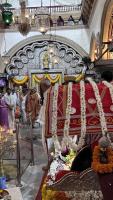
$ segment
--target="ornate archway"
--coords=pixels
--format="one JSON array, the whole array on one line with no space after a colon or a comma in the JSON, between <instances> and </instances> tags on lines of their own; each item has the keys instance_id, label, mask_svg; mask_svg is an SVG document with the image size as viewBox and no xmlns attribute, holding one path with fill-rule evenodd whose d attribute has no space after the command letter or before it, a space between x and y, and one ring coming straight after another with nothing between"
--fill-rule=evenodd
<instances>
[{"instance_id":1,"label":"ornate archway","mask_svg":"<svg viewBox=\"0 0 113 200\"><path fill-rule=\"evenodd\" d=\"M59 62L53 65L51 62L51 67L48 60L47 53L47 49L50 42L50 35L46 35L44 36L34 36L26 39L16 45L11 49L10 48L9 52L6 54L11 57L11 59L10 63L6 66L6 71L9 75L12 74L12 70L19 78L22 77L23 79L23 76L28 75L31 70L43 70L48 64L48 69L59 70L63 70L65 74L81 73L80 72L81 69L83 68L78 66L81 61L82 61L82 57L87 56L87 53L78 45L72 41L60 36L55 36L55 41L54 39L52 40L51 38L51 44L54 44L56 48L56 54L59 60Z\"/></svg>"}]
</instances>

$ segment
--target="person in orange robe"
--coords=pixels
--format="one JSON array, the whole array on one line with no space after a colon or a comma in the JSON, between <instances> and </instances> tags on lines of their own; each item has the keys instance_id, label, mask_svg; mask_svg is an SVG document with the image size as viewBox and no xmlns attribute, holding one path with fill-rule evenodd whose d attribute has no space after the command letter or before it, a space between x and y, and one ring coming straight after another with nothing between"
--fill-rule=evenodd
<instances>
[{"instance_id":1,"label":"person in orange robe","mask_svg":"<svg viewBox=\"0 0 113 200\"><path fill-rule=\"evenodd\" d=\"M36 90L36 88L32 88L29 92L26 98L25 107L26 114L27 120L31 121L32 125L33 128L34 126L34 124L38 116L40 108L40 97Z\"/></svg>"}]
</instances>

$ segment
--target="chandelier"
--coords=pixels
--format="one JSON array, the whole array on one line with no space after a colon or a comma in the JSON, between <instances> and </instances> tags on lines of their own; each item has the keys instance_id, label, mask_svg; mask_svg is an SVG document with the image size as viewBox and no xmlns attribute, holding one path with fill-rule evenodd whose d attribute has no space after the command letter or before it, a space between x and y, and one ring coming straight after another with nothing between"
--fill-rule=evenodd
<instances>
[{"instance_id":1,"label":"chandelier","mask_svg":"<svg viewBox=\"0 0 113 200\"><path fill-rule=\"evenodd\" d=\"M45 34L48 30L50 26L50 18L49 9L47 7L43 7L43 3L42 0L41 1L41 7L36 11L35 16L35 23L38 29L38 31L42 33L43 34Z\"/></svg>"},{"instance_id":2,"label":"chandelier","mask_svg":"<svg viewBox=\"0 0 113 200\"><path fill-rule=\"evenodd\" d=\"M7 50L6 43L5 32L4 34L4 55L2 57L2 62L6 65L8 65L10 62L10 56L7 55L7 51L6 48Z\"/></svg>"}]
</instances>

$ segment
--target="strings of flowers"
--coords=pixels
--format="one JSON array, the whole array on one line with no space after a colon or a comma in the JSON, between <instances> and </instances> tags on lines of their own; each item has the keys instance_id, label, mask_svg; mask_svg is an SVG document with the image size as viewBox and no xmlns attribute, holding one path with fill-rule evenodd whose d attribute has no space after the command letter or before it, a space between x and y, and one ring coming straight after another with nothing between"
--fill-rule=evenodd
<instances>
[{"instance_id":1,"label":"strings of flowers","mask_svg":"<svg viewBox=\"0 0 113 200\"><path fill-rule=\"evenodd\" d=\"M69 146L71 149L72 147L72 141L73 143L71 136L70 138L69 133L70 119L71 110L72 100L72 84L73 83L69 82L68 87L68 93L67 102L66 113L66 117L64 125L64 139L63 137L62 145Z\"/></svg>"},{"instance_id":2,"label":"strings of flowers","mask_svg":"<svg viewBox=\"0 0 113 200\"><path fill-rule=\"evenodd\" d=\"M52 113L52 136L54 144L56 154L57 153L61 150L61 148L60 143L59 143L57 135L57 107L58 93L58 84L57 82L53 88L54 94L53 93L53 98Z\"/></svg>"},{"instance_id":3,"label":"strings of flowers","mask_svg":"<svg viewBox=\"0 0 113 200\"><path fill-rule=\"evenodd\" d=\"M103 82L105 86L109 88L110 96L111 94L112 104L113 102L113 85L106 81L101 81Z\"/></svg>"},{"instance_id":4,"label":"strings of flowers","mask_svg":"<svg viewBox=\"0 0 113 200\"><path fill-rule=\"evenodd\" d=\"M106 121L103 109L103 107L100 96L98 88L95 82L90 78L86 79L88 80L92 87L94 92L97 103L98 110L99 114L101 127L102 133L103 137L107 131L107 128Z\"/></svg>"},{"instance_id":5,"label":"strings of flowers","mask_svg":"<svg viewBox=\"0 0 113 200\"><path fill-rule=\"evenodd\" d=\"M102 81L104 84L109 90L112 102L113 104L113 85L110 83L106 81ZM112 144L110 136L107 132L107 137L108 137L112 146L113 146L113 142Z\"/></svg>"},{"instance_id":6,"label":"strings of flowers","mask_svg":"<svg viewBox=\"0 0 113 200\"><path fill-rule=\"evenodd\" d=\"M80 97L81 111L81 136L78 143L77 148L78 150L84 145L86 132L86 109L85 94L85 84L83 80L81 80L80 83Z\"/></svg>"}]
</instances>

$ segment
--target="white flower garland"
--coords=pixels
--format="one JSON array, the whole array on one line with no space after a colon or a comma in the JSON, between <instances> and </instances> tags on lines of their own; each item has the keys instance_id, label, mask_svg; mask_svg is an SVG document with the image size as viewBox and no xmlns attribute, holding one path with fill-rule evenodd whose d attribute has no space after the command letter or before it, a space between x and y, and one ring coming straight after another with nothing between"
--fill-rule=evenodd
<instances>
[{"instance_id":1,"label":"white flower garland","mask_svg":"<svg viewBox=\"0 0 113 200\"><path fill-rule=\"evenodd\" d=\"M64 136L68 136L69 135L69 131L70 119L71 110L72 98L72 84L73 83L69 82L68 87L68 94L67 101L66 114L66 118L64 126Z\"/></svg>"},{"instance_id":2,"label":"white flower garland","mask_svg":"<svg viewBox=\"0 0 113 200\"><path fill-rule=\"evenodd\" d=\"M78 150L84 145L86 132L86 109L85 94L85 84L83 80L81 80L80 83L80 97L81 111L81 134L77 147Z\"/></svg>"},{"instance_id":3,"label":"white flower garland","mask_svg":"<svg viewBox=\"0 0 113 200\"><path fill-rule=\"evenodd\" d=\"M52 136L54 144L56 154L59 153L59 152L61 149L60 143L59 143L57 135L57 107L58 93L58 83L56 83L53 89L54 91L53 99L52 112Z\"/></svg>"},{"instance_id":4,"label":"white flower garland","mask_svg":"<svg viewBox=\"0 0 113 200\"><path fill-rule=\"evenodd\" d=\"M101 81L103 82L105 86L109 88L110 96L111 94L112 104L113 102L113 85L106 81Z\"/></svg>"},{"instance_id":5,"label":"white flower garland","mask_svg":"<svg viewBox=\"0 0 113 200\"><path fill-rule=\"evenodd\" d=\"M62 143L62 147L65 146L69 146L71 149L73 145L73 140L72 139L69 135L69 131L70 121L71 108L72 102L72 83L70 82L69 81L68 88L67 102L66 113L66 117L64 125L64 135Z\"/></svg>"},{"instance_id":6,"label":"white flower garland","mask_svg":"<svg viewBox=\"0 0 113 200\"><path fill-rule=\"evenodd\" d=\"M107 128L106 121L103 109L103 107L100 96L99 91L99 90L96 84L91 78L87 78L87 79L91 85L94 91L95 96L97 103L97 105L99 113L100 121L101 125L102 135L104 136L107 131Z\"/></svg>"},{"instance_id":7,"label":"white flower garland","mask_svg":"<svg viewBox=\"0 0 113 200\"><path fill-rule=\"evenodd\" d=\"M113 102L113 85L110 83L106 81L101 81L103 82L105 86L109 88L109 91L111 96L112 104ZM113 143L112 142L109 134L107 132L107 136L110 142L112 147L113 147Z\"/></svg>"}]
</instances>

